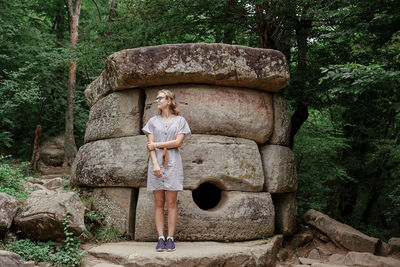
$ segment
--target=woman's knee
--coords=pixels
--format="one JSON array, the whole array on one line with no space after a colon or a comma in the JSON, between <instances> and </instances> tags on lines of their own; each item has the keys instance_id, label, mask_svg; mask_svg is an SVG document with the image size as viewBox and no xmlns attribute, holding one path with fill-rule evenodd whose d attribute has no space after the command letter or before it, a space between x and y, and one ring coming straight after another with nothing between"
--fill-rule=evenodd
<instances>
[{"instance_id":1,"label":"woman's knee","mask_svg":"<svg viewBox=\"0 0 400 267\"><path fill-rule=\"evenodd\" d=\"M176 199L167 199L167 205L168 209L172 209L177 207L177 203Z\"/></svg>"}]
</instances>

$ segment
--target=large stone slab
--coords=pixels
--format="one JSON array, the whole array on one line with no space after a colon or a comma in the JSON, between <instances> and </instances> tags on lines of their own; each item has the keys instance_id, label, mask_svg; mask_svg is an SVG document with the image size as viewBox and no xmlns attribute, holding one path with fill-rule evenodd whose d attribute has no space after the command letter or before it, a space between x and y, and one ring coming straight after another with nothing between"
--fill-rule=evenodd
<instances>
[{"instance_id":1,"label":"large stone slab","mask_svg":"<svg viewBox=\"0 0 400 267\"><path fill-rule=\"evenodd\" d=\"M146 148L147 140L145 135L134 136L94 141L81 146L78 152L71 169L71 175L70 180L72 184L79 185L83 185L96 187L111 186L116 186L133 187L137 188L146 186L148 159L148 153Z\"/></svg>"},{"instance_id":2,"label":"large stone slab","mask_svg":"<svg viewBox=\"0 0 400 267\"><path fill-rule=\"evenodd\" d=\"M383 267L396 267L400 266L400 260L395 258L389 257L376 256L370 253L365 252L363 253L351 251L346 254L344 264L350 266L361 266L378 267L376 266Z\"/></svg>"},{"instance_id":3,"label":"large stone slab","mask_svg":"<svg viewBox=\"0 0 400 267\"><path fill-rule=\"evenodd\" d=\"M91 107L88 121L86 125L85 138L85 143L96 140L110 138L128 136L132 136L141 134L141 122L143 109L144 95L142 90L136 89L122 91L111 93L99 101Z\"/></svg>"},{"instance_id":4,"label":"large stone slab","mask_svg":"<svg viewBox=\"0 0 400 267\"><path fill-rule=\"evenodd\" d=\"M210 242L176 242L176 250L172 253L155 253L155 243L151 242L129 242L107 243L89 249L88 251L93 257L99 258L124 266L159 266L192 267L199 266L206 267L223 266L242 267L265 266L270 267L275 266L276 256L279 249L282 245L282 235L278 235L264 240L259 240L243 242L226 243Z\"/></svg>"},{"instance_id":5,"label":"large stone slab","mask_svg":"<svg viewBox=\"0 0 400 267\"><path fill-rule=\"evenodd\" d=\"M117 230L120 234L124 235L129 236L133 238L135 219L136 205L138 190L131 188L126 188L106 187L104 188L94 188L92 196L93 200L93 206L95 210L99 212L104 214L104 222L110 227L112 227Z\"/></svg>"},{"instance_id":6,"label":"large stone slab","mask_svg":"<svg viewBox=\"0 0 400 267\"><path fill-rule=\"evenodd\" d=\"M15 215L16 215L18 207L17 206L17 200L12 196L2 192L0 192L0 233L2 233L6 231L10 228L11 225Z\"/></svg>"},{"instance_id":7,"label":"large stone slab","mask_svg":"<svg viewBox=\"0 0 400 267\"><path fill-rule=\"evenodd\" d=\"M261 145L260 149L262 160L265 179L264 190L271 193L280 193L293 192L297 190L297 176L295 155L290 148L278 145Z\"/></svg>"},{"instance_id":8,"label":"large stone slab","mask_svg":"<svg viewBox=\"0 0 400 267\"><path fill-rule=\"evenodd\" d=\"M303 216L304 221L309 225L314 227L325 234L336 244L340 247L343 247L349 250L359 252L368 252L374 254L378 243L379 239L368 236L350 226L343 224L316 210L310 209Z\"/></svg>"},{"instance_id":9,"label":"large stone slab","mask_svg":"<svg viewBox=\"0 0 400 267\"><path fill-rule=\"evenodd\" d=\"M296 202L296 193L286 193L282 194L272 194L273 201L275 208L275 219L276 233L280 233L286 236L292 235L296 230L297 203Z\"/></svg>"},{"instance_id":10,"label":"large stone slab","mask_svg":"<svg viewBox=\"0 0 400 267\"><path fill-rule=\"evenodd\" d=\"M290 142L291 121L291 117L290 106L288 101L278 94L273 94L273 108L274 120L272 132L269 141L270 144L274 144L279 145L288 146Z\"/></svg>"},{"instance_id":11,"label":"large stone slab","mask_svg":"<svg viewBox=\"0 0 400 267\"><path fill-rule=\"evenodd\" d=\"M196 189L202 182L210 181L219 185L222 190L257 191L262 191L264 182L261 158L257 145L254 141L241 138L236 138L212 135L201 135L193 134L188 141L185 141L181 149L184 173L184 189Z\"/></svg>"},{"instance_id":12,"label":"large stone slab","mask_svg":"<svg viewBox=\"0 0 400 267\"><path fill-rule=\"evenodd\" d=\"M192 133L203 134L213 134L245 138L253 140L259 143L265 143L268 139L272 131L273 119L272 97L270 93L255 90L240 88L203 85L186 84L184 85L174 85L146 88L146 100L143 120L145 124L153 116L159 114L154 102L159 90L164 89L168 89L175 93L177 103L182 115L188 122Z\"/></svg>"},{"instance_id":13,"label":"large stone slab","mask_svg":"<svg viewBox=\"0 0 400 267\"><path fill-rule=\"evenodd\" d=\"M85 91L85 95L90 106L110 92L130 88L183 83L194 83L253 88L275 92L289 84L289 68L285 57L280 51L223 44L203 44L172 44L123 50L110 55L107 59L105 69L98 78L89 85Z\"/></svg>"},{"instance_id":14,"label":"large stone slab","mask_svg":"<svg viewBox=\"0 0 400 267\"><path fill-rule=\"evenodd\" d=\"M201 182L210 181L216 183L224 190L257 191L262 191L264 180L261 159L256 143L248 139L219 136L193 134L184 143L181 149L184 173L184 189L196 189ZM146 187L148 160L149 155L146 149L147 138L143 135L94 141L86 144L79 149L72 168L71 183L78 185L83 185L97 187L109 186L140 187Z\"/></svg>"},{"instance_id":15,"label":"large stone slab","mask_svg":"<svg viewBox=\"0 0 400 267\"><path fill-rule=\"evenodd\" d=\"M200 241L204 240L221 241L240 241L257 239L263 236L271 236L274 232L274 219L275 215L274 208L270 194L265 192L247 192L221 191L221 199L217 206L211 209L205 210L200 209L193 200L192 195L192 191L184 190L178 194L178 218L175 237L178 240L187 240ZM157 235L154 219L154 202L152 192L148 192L145 188L140 188L136 214L135 237L135 241L156 241ZM205 194L205 198L210 197ZM167 216L164 221L167 222Z\"/></svg>"},{"instance_id":16,"label":"large stone slab","mask_svg":"<svg viewBox=\"0 0 400 267\"><path fill-rule=\"evenodd\" d=\"M0 250L0 266L9 267L22 267L24 266L24 262L21 257L21 256L13 252L4 250Z\"/></svg>"}]
</instances>

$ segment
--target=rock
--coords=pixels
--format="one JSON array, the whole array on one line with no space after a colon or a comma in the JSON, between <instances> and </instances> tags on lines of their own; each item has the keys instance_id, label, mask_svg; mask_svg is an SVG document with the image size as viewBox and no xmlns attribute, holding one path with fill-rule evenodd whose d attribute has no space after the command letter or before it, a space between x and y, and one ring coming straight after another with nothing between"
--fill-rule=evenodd
<instances>
[{"instance_id":1,"label":"rock","mask_svg":"<svg viewBox=\"0 0 400 267\"><path fill-rule=\"evenodd\" d=\"M143 109L144 97L143 91L139 89L132 89L123 91L111 93L99 101L91 107L88 121L86 125L85 138L85 143L96 140L119 137L141 135L141 122Z\"/></svg>"},{"instance_id":2,"label":"rock","mask_svg":"<svg viewBox=\"0 0 400 267\"><path fill-rule=\"evenodd\" d=\"M9 267L23 267L24 265L24 263L20 255L17 254L9 251L1 250L0 251L0 266Z\"/></svg>"},{"instance_id":3,"label":"rock","mask_svg":"<svg viewBox=\"0 0 400 267\"><path fill-rule=\"evenodd\" d=\"M215 182L222 190L257 191L261 191L264 183L264 179L260 154L256 142L241 138L237 138L213 135L202 135L194 134L181 146L181 152L184 174L184 189L196 189L201 184L205 182Z\"/></svg>"},{"instance_id":4,"label":"rock","mask_svg":"<svg viewBox=\"0 0 400 267\"><path fill-rule=\"evenodd\" d=\"M54 190L58 188L63 186L63 179L58 177L59 178L56 178L50 179L43 184L44 187L50 190Z\"/></svg>"},{"instance_id":5,"label":"rock","mask_svg":"<svg viewBox=\"0 0 400 267\"><path fill-rule=\"evenodd\" d=\"M337 254L332 254L332 255L328 257L329 264L330 263L342 265L344 265L345 259L345 255Z\"/></svg>"},{"instance_id":6,"label":"rock","mask_svg":"<svg viewBox=\"0 0 400 267\"><path fill-rule=\"evenodd\" d=\"M370 253L365 252L363 253L351 251L346 254L344 264L347 265L359 265L363 266L380 267L396 267L400 266L400 260L389 257L386 257L376 256Z\"/></svg>"},{"instance_id":7,"label":"rock","mask_svg":"<svg viewBox=\"0 0 400 267\"><path fill-rule=\"evenodd\" d=\"M382 242L381 239L376 248L375 254L379 256L386 256L390 254L391 254L391 246L387 243L383 241Z\"/></svg>"},{"instance_id":8,"label":"rock","mask_svg":"<svg viewBox=\"0 0 400 267\"><path fill-rule=\"evenodd\" d=\"M64 143L65 135L61 135L56 137L51 138L40 145L39 154L40 152L40 159L45 165L50 166L59 166L63 163L64 157ZM77 149L76 148L76 147L74 149L76 154Z\"/></svg>"},{"instance_id":9,"label":"rock","mask_svg":"<svg viewBox=\"0 0 400 267\"><path fill-rule=\"evenodd\" d=\"M308 267L311 265L306 264L308 265L302 264L290 264L290 267Z\"/></svg>"},{"instance_id":10,"label":"rock","mask_svg":"<svg viewBox=\"0 0 400 267\"><path fill-rule=\"evenodd\" d=\"M265 143L268 139L272 131L273 119L272 97L270 93L250 89L194 84L187 84L183 85L175 85L146 88L146 100L144 113L143 124L145 125L150 118L158 114L154 101L159 90L164 89L172 91L175 95L179 110L188 122L192 133L197 134L201 134L220 135L250 139L260 143Z\"/></svg>"},{"instance_id":11,"label":"rock","mask_svg":"<svg viewBox=\"0 0 400 267\"><path fill-rule=\"evenodd\" d=\"M311 265L313 263L320 263L320 260L315 259L311 259L302 257L299 257L298 259L301 264Z\"/></svg>"},{"instance_id":12,"label":"rock","mask_svg":"<svg viewBox=\"0 0 400 267\"><path fill-rule=\"evenodd\" d=\"M65 237L64 232L64 227L63 223L64 219L64 213L68 210L71 215L70 219L70 231L77 235L81 234L85 230L84 219L84 206L80 199L74 192L58 193L47 190L40 190L31 193L28 197L25 204L26 210L19 214L14 218L14 222L19 229L29 238L42 241L49 240L61 240Z\"/></svg>"},{"instance_id":13,"label":"rock","mask_svg":"<svg viewBox=\"0 0 400 267\"><path fill-rule=\"evenodd\" d=\"M89 85L85 91L85 96L90 107L109 92L131 88L184 83L193 83L252 88L275 92L289 84L289 70L285 56L280 52L275 50L255 48L234 45L197 43L199 44L173 44L153 46L122 50L107 57L105 69L98 78Z\"/></svg>"},{"instance_id":14,"label":"rock","mask_svg":"<svg viewBox=\"0 0 400 267\"><path fill-rule=\"evenodd\" d=\"M278 94L273 94L273 104L274 124L271 136L270 135L269 143L275 145L289 146L290 141L291 121L291 117L290 106L287 100Z\"/></svg>"},{"instance_id":15,"label":"rock","mask_svg":"<svg viewBox=\"0 0 400 267\"><path fill-rule=\"evenodd\" d=\"M136 205L138 190L130 188L95 188L92 195L93 203L93 209L105 215L104 220L105 224L117 230L120 234L133 237L135 221L134 222L135 217Z\"/></svg>"},{"instance_id":16,"label":"rock","mask_svg":"<svg viewBox=\"0 0 400 267\"><path fill-rule=\"evenodd\" d=\"M400 252L400 238L398 237L393 237L388 240L389 247L390 246L391 248L390 249L391 253L398 252Z\"/></svg>"},{"instance_id":17,"label":"rock","mask_svg":"<svg viewBox=\"0 0 400 267\"><path fill-rule=\"evenodd\" d=\"M315 259L320 260L321 258L319 251L316 249L312 249L309 253L307 257L310 259Z\"/></svg>"},{"instance_id":18,"label":"rock","mask_svg":"<svg viewBox=\"0 0 400 267\"><path fill-rule=\"evenodd\" d=\"M324 248L320 247L316 247L316 248L320 254L327 256L329 256L333 254L332 252Z\"/></svg>"},{"instance_id":19,"label":"rock","mask_svg":"<svg viewBox=\"0 0 400 267\"><path fill-rule=\"evenodd\" d=\"M380 240L376 238L370 237L351 227L347 225L341 223L318 211L310 209L304 214L303 218L305 222L309 225L314 227L320 231L326 234L334 243L347 249L353 251L374 253L377 245Z\"/></svg>"},{"instance_id":20,"label":"rock","mask_svg":"<svg viewBox=\"0 0 400 267\"><path fill-rule=\"evenodd\" d=\"M79 150L72 166L70 182L75 185L83 185L96 187L111 186L136 187L137 188L146 186L148 159L149 155L146 148L147 138L143 135L94 141L81 146Z\"/></svg>"},{"instance_id":21,"label":"rock","mask_svg":"<svg viewBox=\"0 0 400 267\"><path fill-rule=\"evenodd\" d=\"M280 233L285 236L292 235L296 230L296 221L297 211L296 194L294 193L287 193L283 194L273 194L272 196L275 208L275 214L276 233Z\"/></svg>"},{"instance_id":22,"label":"rock","mask_svg":"<svg viewBox=\"0 0 400 267\"><path fill-rule=\"evenodd\" d=\"M265 192L247 192L225 191L221 191L221 199L215 208L204 210L200 209L193 200L192 195L192 191L184 190L178 194L178 217L175 236L176 240L186 240L241 241L261 238L262 235L269 236L273 235L274 231L274 207L270 195ZM135 237L135 241L155 241L157 237L156 228L154 222L154 202L152 192L147 192L145 188L140 188L136 212ZM211 197L206 194L205 198Z\"/></svg>"},{"instance_id":23,"label":"rock","mask_svg":"<svg viewBox=\"0 0 400 267\"><path fill-rule=\"evenodd\" d=\"M28 179L27 178L27 182L29 182L33 184L39 184L43 185L44 183L44 181L40 179L31 177Z\"/></svg>"},{"instance_id":24,"label":"rock","mask_svg":"<svg viewBox=\"0 0 400 267\"><path fill-rule=\"evenodd\" d=\"M260 148L262 161L265 179L264 190L271 193L282 193L293 192L297 190L297 180L296 163L294 154L290 148L282 146L276 145L261 145Z\"/></svg>"},{"instance_id":25,"label":"rock","mask_svg":"<svg viewBox=\"0 0 400 267\"><path fill-rule=\"evenodd\" d=\"M18 209L17 205L17 201L14 197L9 195L5 193L0 192L0 233L7 231L10 227L12 223L13 219L16 214Z\"/></svg>"},{"instance_id":26,"label":"rock","mask_svg":"<svg viewBox=\"0 0 400 267\"><path fill-rule=\"evenodd\" d=\"M313 263L312 262L311 267L349 267L346 265L335 265L323 263Z\"/></svg>"},{"instance_id":27,"label":"rock","mask_svg":"<svg viewBox=\"0 0 400 267\"><path fill-rule=\"evenodd\" d=\"M28 262L24 262L23 265L25 267L35 267L36 265L34 261L26 261Z\"/></svg>"},{"instance_id":28,"label":"rock","mask_svg":"<svg viewBox=\"0 0 400 267\"><path fill-rule=\"evenodd\" d=\"M155 255L154 249L156 244L147 242L130 242L106 243L88 250L91 255L125 266L135 266L139 267L150 266L160 266L191 267L200 266L204 267L223 266L242 267L265 266L275 266L276 254L282 243L282 236L278 235L268 239L243 242L226 243L214 242L180 242L179 239L176 243L176 250L172 253L158 253Z\"/></svg>"},{"instance_id":29,"label":"rock","mask_svg":"<svg viewBox=\"0 0 400 267\"><path fill-rule=\"evenodd\" d=\"M26 189L30 191L49 190L46 187L41 184L33 184L29 182L25 182L23 186Z\"/></svg>"},{"instance_id":30,"label":"rock","mask_svg":"<svg viewBox=\"0 0 400 267\"><path fill-rule=\"evenodd\" d=\"M290 244L294 247L301 247L310 242L313 240L313 235L309 233L300 233L298 234L294 234L291 239L290 242Z\"/></svg>"}]
</instances>

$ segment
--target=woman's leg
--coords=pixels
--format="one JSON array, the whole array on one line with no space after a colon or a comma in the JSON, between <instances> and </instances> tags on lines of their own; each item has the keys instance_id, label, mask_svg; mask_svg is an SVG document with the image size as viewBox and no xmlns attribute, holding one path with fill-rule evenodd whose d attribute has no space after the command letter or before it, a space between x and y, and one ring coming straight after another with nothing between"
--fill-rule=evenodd
<instances>
[{"instance_id":1,"label":"woman's leg","mask_svg":"<svg viewBox=\"0 0 400 267\"><path fill-rule=\"evenodd\" d=\"M168 236L173 237L174 237L178 213L177 204L177 197L178 191L166 191L166 199L168 210Z\"/></svg>"},{"instance_id":2,"label":"woman's leg","mask_svg":"<svg viewBox=\"0 0 400 267\"><path fill-rule=\"evenodd\" d=\"M158 236L163 236L164 234L164 215L165 195L165 191L163 190L155 190L154 192L153 190L154 200L154 206L155 204L154 211L154 215L156 227L158 234Z\"/></svg>"}]
</instances>

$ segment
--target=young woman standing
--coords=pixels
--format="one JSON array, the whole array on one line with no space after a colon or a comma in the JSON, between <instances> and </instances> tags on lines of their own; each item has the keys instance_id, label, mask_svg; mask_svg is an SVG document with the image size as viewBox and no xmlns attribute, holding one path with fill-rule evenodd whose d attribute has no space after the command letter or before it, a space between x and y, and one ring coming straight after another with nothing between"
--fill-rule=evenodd
<instances>
[{"instance_id":1,"label":"young woman standing","mask_svg":"<svg viewBox=\"0 0 400 267\"><path fill-rule=\"evenodd\" d=\"M146 134L148 139L147 148L150 153L148 169L147 190L153 191L155 208L154 212L155 222L158 234L158 242L156 248L157 251L175 251L174 236L178 214L177 205L177 192L183 190L183 170L181 157L178 149L182 144L186 136L191 133L187 122L179 113L174 95L171 91L163 89L159 91L155 100L159 115L152 117L143 128L142 131ZM164 236L164 207L166 201L168 212L168 235L166 240Z\"/></svg>"}]
</instances>

